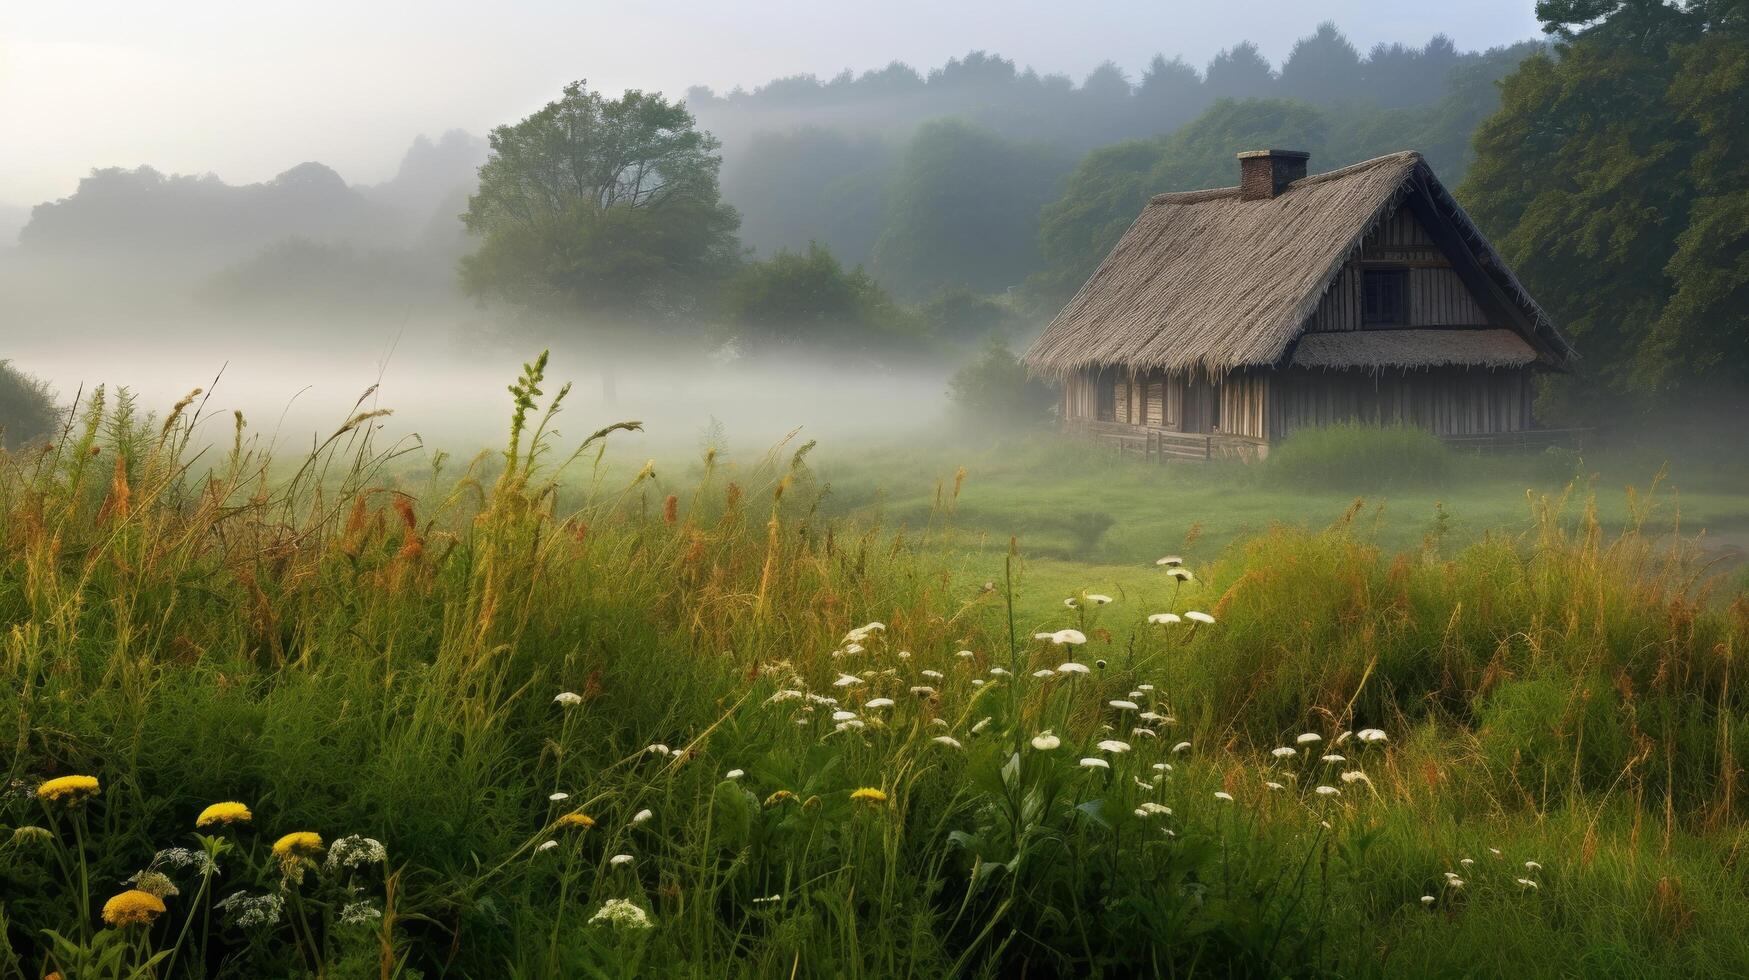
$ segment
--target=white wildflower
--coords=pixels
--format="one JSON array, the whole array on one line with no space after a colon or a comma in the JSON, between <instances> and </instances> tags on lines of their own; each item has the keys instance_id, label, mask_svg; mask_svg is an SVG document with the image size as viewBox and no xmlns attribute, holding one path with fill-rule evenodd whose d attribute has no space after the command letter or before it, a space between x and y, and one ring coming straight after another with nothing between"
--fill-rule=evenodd
<instances>
[{"instance_id":1,"label":"white wildflower","mask_svg":"<svg viewBox=\"0 0 1749 980\"><path fill-rule=\"evenodd\" d=\"M1131 751L1131 744L1122 741L1107 739L1097 743L1096 748L1101 751L1116 754L1120 754Z\"/></svg>"},{"instance_id":2,"label":"white wildflower","mask_svg":"<svg viewBox=\"0 0 1749 980\"><path fill-rule=\"evenodd\" d=\"M1150 614L1147 618L1148 624L1161 625L1167 625L1181 623L1182 619L1179 615L1172 613L1158 613Z\"/></svg>"},{"instance_id":3,"label":"white wildflower","mask_svg":"<svg viewBox=\"0 0 1749 980\"><path fill-rule=\"evenodd\" d=\"M945 735L940 735L932 738L933 742L957 749L963 748L963 744L951 736Z\"/></svg>"},{"instance_id":4,"label":"white wildflower","mask_svg":"<svg viewBox=\"0 0 1749 980\"><path fill-rule=\"evenodd\" d=\"M579 694L569 691L563 691L554 696L553 701L562 706L568 708L576 705L582 703L583 699Z\"/></svg>"},{"instance_id":5,"label":"white wildflower","mask_svg":"<svg viewBox=\"0 0 1749 980\"><path fill-rule=\"evenodd\" d=\"M610 899L587 921L591 925L603 925L618 929L635 930L647 930L652 926L647 913L641 907L626 899Z\"/></svg>"},{"instance_id":6,"label":"white wildflower","mask_svg":"<svg viewBox=\"0 0 1749 980\"><path fill-rule=\"evenodd\" d=\"M1108 700L1108 706L1120 710L1138 710L1139 706L1134 701L1118 699Z\"/></svg>"},{"instance_id":7,"label":"white wildflower","mask_svg":"<svg viewBox=\"0 0 1749 980\"><path fill-rule=\"evenodd\" d=\"M1051 732L1047 731L1034 736L1031 740L1031 744L1036 750L1049 751L1057 749L1061 743L1060 738Z\"/></svg>"},{"instance_id":8,"label":"white wildflower","mask_svg":"<svg viewBox=\"0 0 1749 980\"><path fill-rule=\"evenodd\" d=\"M1212 624L1216 621L1211 615L1198 611L1190 611L1185 614L1185 618L1198 623L1207 624Z\"/></svg>"},{"instance_id":9,"label":"white wildflower","mask_svg":"<svg viewBox=\"0 0 1749 980\"><path fill-rule=\"evenodd\" d=\"M1340 790L1335 787L1327 785L1321 785L1315 788L1315 792L1319 795L1328 797L1335 796L1340 794Z\"/></svg>"},{"instance_id":10,"label":"white wildflower","mask_svg":"<svg viewBox=\"0 0 1749 980\"><path fill-rule=\"evenodd\" d=\"M1109 769L1110 765L1106 760L1095 757L1086 757L1079 760L1079 765L1084 768L1092 768Z\"/></svg>"}]
</instances>

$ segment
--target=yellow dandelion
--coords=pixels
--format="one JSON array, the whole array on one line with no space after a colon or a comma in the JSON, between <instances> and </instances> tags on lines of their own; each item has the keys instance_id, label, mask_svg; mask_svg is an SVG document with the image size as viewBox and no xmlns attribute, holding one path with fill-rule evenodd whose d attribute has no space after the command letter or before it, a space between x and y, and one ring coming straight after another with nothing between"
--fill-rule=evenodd
<instances>
[{"instance_id":1,"label":"yellow dandelion","mask_svg":"<svg viewBox=\"0 0 1749 980\"><path fill-rule=\"evenodd\" d=\"M273 844L272 851L282 859L314 856L323 850L323 840L319 834L305 831L286 834Z\"/></svg>"},{"instance_id":2,"label":"yellow dandelion","mask_svg":"<svg viewBox=\"0 0 1749 980\"><path fill-rule=\"evenodd\" d=\"M595 822L591 817L580 811L574 811L563 815L555 821L555 826L559 828L567 828L588 829L595 826Z\"/></svg>"},{"instance_id":3,"label":"yellow dandelion","mask_svg":"<svg viewBox=\"0 0 1749 980\"><path fill-rule=\"evenodd\" d=\"M105 922L113 926L149 925L167 909L160 898L148 892L136 889L122 892L108 900L103 907L102 916Z\"/></svg>"},{"instance_id":4,"label":"yellow dandelion","mask_svg":"<svg viewBox=\"0 0 1749 980\"><path fill-rule=\"evenodd\" d=\"M774 792L767 797L764 802L764 807L770 807L782 802L794 800L796 798L794 793L788 790L780 790Z\"/></svg>"},{"instance_id":5,"label":"yellow dandelion","mask_svg":"<svg viewBox=\"0 0 1749 980\"><path fill-rule=\"evenodd\" d=\"M52 802L63 802L75 804L100 793L100 785L97 778L86 775L70 775L47 780L37 787L37 797Z\"/></svg>"},{"instance_id":6,"label":"yellow dandelion","mask_svg":"<svg viewBox=\"0 0 1749 980\"><path fill-rule=\"evenodd\" d=\"M874 805L885 803L889 796L883 791L877 788L864 787L853 791L850 795L851 801L868 803Z\"/></svg>"},{"instance_id":7,"label":"yellow dandelion","mask_svg":"<svg viewBox=\"0 0 1749 980\"><path fill-rule=\"evenodd\" d=\"M252 813L246 804L238 802L228 801L213 804L205 808L198 816L196 822L196 828L204 828L216 825L226 825L236 823L249 823L252 819Z\"/></svg>"}]
</instances>

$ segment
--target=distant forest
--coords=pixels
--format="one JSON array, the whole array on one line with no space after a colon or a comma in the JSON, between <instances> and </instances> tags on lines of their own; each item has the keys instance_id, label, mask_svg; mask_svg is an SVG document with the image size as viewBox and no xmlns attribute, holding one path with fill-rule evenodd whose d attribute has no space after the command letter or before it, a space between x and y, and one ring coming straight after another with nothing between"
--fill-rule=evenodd
<instances>
[{"instance_id":1,"label":"distant forest","mask_svg":"<svg viewBox=\"0 0 1749 980\"><path fill-rule=\"evenodd\" d=\"M721 195L740 215L739 240L754 258L821 245L844 267L866 266L874 281L902 301L921 302L946 290L1028 295L1027 306L1047 305L1077 283L1151 192L1231 183L1234 148L1268 144L1310 149L1318 169L1409 146L1422 149L1451 181L1462 177L1470 134L1496 103L1496 81L1541 45L1531 42L1485 53L1461 52L1443 35L1418 46L1381 44L1363 55L1331 24L1299 42L1278 69L1247 42L1222 52L1201 69L1159 56L1135 80L1108 62L1080 81L1026 69L994 54L974 52L923 73L899 62L861 75L796 76L721 95L696 87L684 99L701 128L722 141ZM219 308L424 306L451 295L455 264L469 246L458 220L487 152L484 139L456 132L414 143L395 178L379 186L353 186L321 163L304 163L263 184L231 186L215 177L165 175L149 167L95 170L69 198L37 206L19 237L22 256L63 256L90 267L196 283L199 299Z\"/></svg>"}]
</instances>

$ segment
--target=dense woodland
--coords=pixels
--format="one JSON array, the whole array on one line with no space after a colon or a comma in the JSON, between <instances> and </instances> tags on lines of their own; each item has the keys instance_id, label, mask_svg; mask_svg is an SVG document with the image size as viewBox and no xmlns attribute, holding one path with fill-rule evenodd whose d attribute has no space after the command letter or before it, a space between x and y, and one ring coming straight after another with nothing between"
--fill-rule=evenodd
<instances>
[{"instance_id":1,"label":"dense woodland","mask_svg":"<svg viewBox=\"0 0 1749 980\"><path fill-rule=\"evenodd\" d=\"M464 296L523 328L607 338L679 334L742 357L772 351L853 353L880 365L979 356L990 336L1014 345L1041 327L1098 262L1152 193L1231 183L1234 151L1268 145L1310 149L1315 172L1406 147L1420 150L1581 348L1585 367L1546 401L1551 415L1580 420L1683 383L1728 393L1749 385L1749 276L1744 101L1749 49L1742 1L1552 0L1538 5L1551 41L1463 53L1447 37L1358 51L1331 23L1301 41L1279 66L1242 42L1200 68L1159 56L1135 79L1108 62L1078 83L978 51L924 73L902 64L825 80L803 75L723 94L695 88L682 101L651 92L603 93L578 82L546 108L479 139L457 132L416 143L391 182L354 187L325 165L307 162L266 183L244 186L141 169L95 170L71 197L35 208L16 255L187 288L200 304L222 311L427 310Z\"/></svg>"}]
</instances>

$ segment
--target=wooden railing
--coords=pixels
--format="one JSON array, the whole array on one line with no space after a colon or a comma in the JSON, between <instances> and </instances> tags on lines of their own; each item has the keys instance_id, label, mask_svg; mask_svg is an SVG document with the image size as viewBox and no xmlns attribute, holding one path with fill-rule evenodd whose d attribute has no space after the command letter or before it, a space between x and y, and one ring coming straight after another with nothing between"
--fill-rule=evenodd
<instances>
[{"instance_id":1,"label":"wooden railing","mask_svg":"<svg viewBox=\"0 0 1749 980\"><path fill-rule=\"evenodd\" d=\"M1094 438L1123 456L1132 455L1156 462L1171 460L1204 460L1219 458L1259 459L1267 454L1267 441L1260 439L1225 434L1187 433L1151 427L1112 422L1074 420L1066 425L1066 430L1072 434Z\"/></svg>"}]
</instances>

